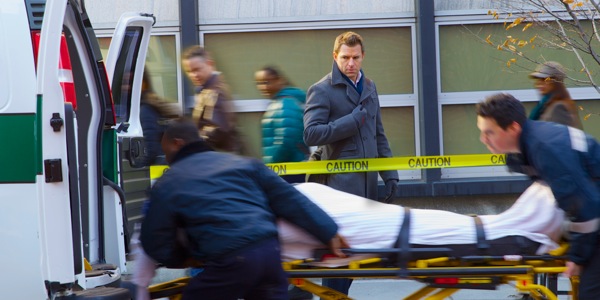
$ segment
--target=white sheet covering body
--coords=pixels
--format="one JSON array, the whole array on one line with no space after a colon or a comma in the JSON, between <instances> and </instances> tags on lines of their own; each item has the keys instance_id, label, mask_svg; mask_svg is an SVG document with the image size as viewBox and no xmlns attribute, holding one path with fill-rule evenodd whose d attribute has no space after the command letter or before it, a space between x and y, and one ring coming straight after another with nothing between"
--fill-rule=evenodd
<instances>
[{"instance_id":1,"label":"white sheet covering body","mask_svg":"<svg viewBox=\"0 0 600 300\"><path fill-rule=\"evenodd\" d=\"M396 240L404 212L401 206L381 203L343 192L315 183L303 183L295 187L331 216L340 227L339 233L346 238L351 248L364 249L391 248ZM541 254L557 247L556 241L560 238L564 214L556 205L551 189L542 182L534 182L517 200L512 207L500 214L480 216L488 240L517 235L523 236L542 244L536 253ZM476 234L473 217L446 211L423 209L411 209L410 244L437 245L464 244L476 243ZM326 247L303 230L283 220L278 221L280 239L282 246L282 259L287 260L310 258L313 249Z\"/></svg>"},{"instance_id":2,"label":"white sheet covering body","mask_svg":"<svg viewBox=\"0 0 600 300\"><path fill-rule=\"evenodd\" d=\"M397 205L384 204L332 189L326 186L313 183L296 184L296 188L318 205L332 217L340 227L339 233L345 237L352 248L372 249L383 248L391 248L397 237L403 217L403 208ZM500 214L481 216L488 240L513 235L521 235L542 244L538 250L539 255L557 247L556 241L560 238L561 233L560 229L564 218L563 212L557 208L551 191L544 183L536 182L531 185L508 210ZM430 245L469 244L477 242L472 217L440 210L411 209L410 243ZM287 222L278 221L280 239L282 248L282 259L286 260L310 258L313 249L326 247L303 230ZM150 299L146 287L151 283L156 265L141 249L136 249L134 274L132 279L138 287L137 300Z\"/></svg>"}]
</instances>

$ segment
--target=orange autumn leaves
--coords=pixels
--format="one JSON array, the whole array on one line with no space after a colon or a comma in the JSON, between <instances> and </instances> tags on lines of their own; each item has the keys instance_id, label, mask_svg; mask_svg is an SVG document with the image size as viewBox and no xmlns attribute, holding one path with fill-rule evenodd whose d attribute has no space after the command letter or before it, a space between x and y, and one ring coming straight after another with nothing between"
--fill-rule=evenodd
<instances>
[{"instance_id":1,"label":"orange autumn leaves","mask_svg":"<svg viewBox=\"0 0 600 300\"><path fill-rule=\"evenodd\" d=\"M516 38L510 35L505 38L501 43L495 44L492 40L492 36L490 33L485 39L486 43L492 46L495 46L498 50L503 51L509 51L519 56L523 56L522 52L518 49L530 45L532 49L536 47L533 43L537 37L537 35L532 37L528 40ZM525 31L533 25L531 22L525 23L525 17L519 17L509 24L505 23L505 29L507 30L523 25L522 31ZM488 15L492 15L495 19L499 19L499 14L495 11L488 11ZM515 58L510 58L506 63L509 68L511 64L516 63L517 59Z\"/></svg>"}]
</instances>

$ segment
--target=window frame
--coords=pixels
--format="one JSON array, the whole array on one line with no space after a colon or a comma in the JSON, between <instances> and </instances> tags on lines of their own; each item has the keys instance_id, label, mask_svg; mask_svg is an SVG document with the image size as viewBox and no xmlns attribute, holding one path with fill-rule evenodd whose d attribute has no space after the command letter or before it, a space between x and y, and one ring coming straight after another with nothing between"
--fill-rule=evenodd
<instances>
[{"instance_id":1,"label":"window frame","mask_svg":"<svg viewBox=\"0 0 600 300\"><path fill-rule=\"evenodd\" d=\"M468 25L475 25L479 24L483 25L505 23L503 19L495 20L489 15L487 15L487 11L477 10L477 12L469 11L458 11L446 12L436 17L435 22L437 46L436 44L437 68L437 81L439 121L440 143L440 151L442 156L444 154L443 123L443 106L447 105L468 104L475 104L492 94L502 92L511 94L523 102L535 102L539 100L539 96L534 88L529 89L507 90L472 91L460 92L442 92L441 79L440 27L445 26ZM472 178L492 178L496 177L515 178L526 178L521 174L511 173L506 166L492 166L488 167L476 167L452 168L442 169L441 179ZM592 99L600 99L598 92L592 87L570 87L569 92L573 100L595 101ZM550 20L553 19L548 17L543 18L539 19ZM561 16L568 17L566 14L561 13ZM451 14L459 12L463 14Z\"/></svg>"},{"instance_id":2,"label":"window frame","mask_svg":"<svg viewBox=\"0 0 600 300\"><path fill-rule=\"evenodd\" d=\"M411 14L410 17L354 20L350 21L346 20L336 20L312 22L304 22L256 23L248 24L202 25L199 29L199 36L200 44L204 45L205 39L205 35L211 34L230 33L265 33L277 31L325 30L337 29L344 30L349 30L363 28L376 28L409 27L411 34L412 84L412 93L408 94L401 94L379 95L380 104L381 108L392 107L413 107L415 145L414 146L415 152L417 156L421 155L420 121L418 104L419 96L416 37L416 26L415 19ZM247 99L243 100L233 100L235 112L239 113L254 112L264 112L270 101L267 99ZM418 180L422 179L422 174L421 170L397 170L401 180Z\"/></svg>"},{"instance_id":3,"label":"window frame","mask_svg":"<svg viewBox=\"0 0 600 300\"><path fill-rule=\"evenodd\" d=\"M184 99L183 90L183 80L187 80L182 76L182 67L180 62L181 60L181 54L182 50L181 45L181 33L179 32L179 28L163 27L158 28L154 27L152 29L151 36L174 36L175 43L176 63L177 98L177 103L182 109L184 104L183 97ZM100 29L95 31L97 38L112 38L114 33L114 29ZM103 59L107 59L104 56Z\"/></svg>"}]
</instances>

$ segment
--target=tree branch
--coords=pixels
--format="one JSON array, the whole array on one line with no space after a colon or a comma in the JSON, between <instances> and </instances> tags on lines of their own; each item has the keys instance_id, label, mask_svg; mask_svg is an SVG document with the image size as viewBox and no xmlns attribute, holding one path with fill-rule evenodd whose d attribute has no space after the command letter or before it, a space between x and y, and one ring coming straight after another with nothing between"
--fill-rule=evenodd
<instances>
[{"instance_id":1,"label":"tree branch","mask_svg":"<svg viewBox=\"0 0 600 300\"><path fill-rule=\"evenodd\" d=\"M590 72L582 58L578 51L573 47L572 51L576 56L582 67L589 81L598 93L600 93L600 87L598 87L594 81L593 77L592 77ZM561 23L557 21L559 27L563 30L563 34L567 35L564 31L564 28ZM571 81L585 83L587 82L580 81L570 77L568 77Z\"/></svg>"},{"instance_id":2,"label":"tree branch","mask_svg":"<svg viewBox=\"0 0 600 300\"><path fill-rule=\"evenodd\" d=\"M600 65L600 58L593 48L591 44L592 39L588 37L579 20L576 14L568 4L563 2L564 6L576 25L576 28L577 32L583 41L587 43L587 48L589 52L588 52L596 62ZM587 73L587 67L586 69L585 67L586 71ZM578 55L578 59L580 58ZM588 76L590 76L589 73Z\"/></svg>"}]
</instances>

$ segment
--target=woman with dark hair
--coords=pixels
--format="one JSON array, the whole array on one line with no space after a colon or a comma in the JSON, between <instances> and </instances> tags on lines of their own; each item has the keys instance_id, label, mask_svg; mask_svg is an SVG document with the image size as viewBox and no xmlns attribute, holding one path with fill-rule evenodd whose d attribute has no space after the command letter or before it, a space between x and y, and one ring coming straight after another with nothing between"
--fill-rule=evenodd
<instances>
[{"instance_id":1,"label":"woman with dark hair","mask_svg":"<svg viewBox=\"0 0 600 300\"><path fill-rule=\"evenodd\" d=\"M535 120L554 122L581 129L583 129L578 113L577 107L566 88L563 81L566 76L563 66L556 62L549 61L538 66L535 71L528 76L535 80L535 86L539 91L542 97L540 101L531 112L529 118Z\"/></svg>"},{"instance_id":2,"label":"woman with dark hair","mask_svg":"<svg viewBox=\"0 0 600 300\"><path fill-rule=\"evenodd\" d=\"M176 103L169 102L157 95L153 89L151 81L148 72L144 71L142 82L142 91L140 105L140 120L144 137L144 141L146 145L146 151L144 159L144 165L147 166L159 164L166 164L160 143L162 134L169 120L176 118L181 115L181 110Z\"/></svg>"}]
</instances>

